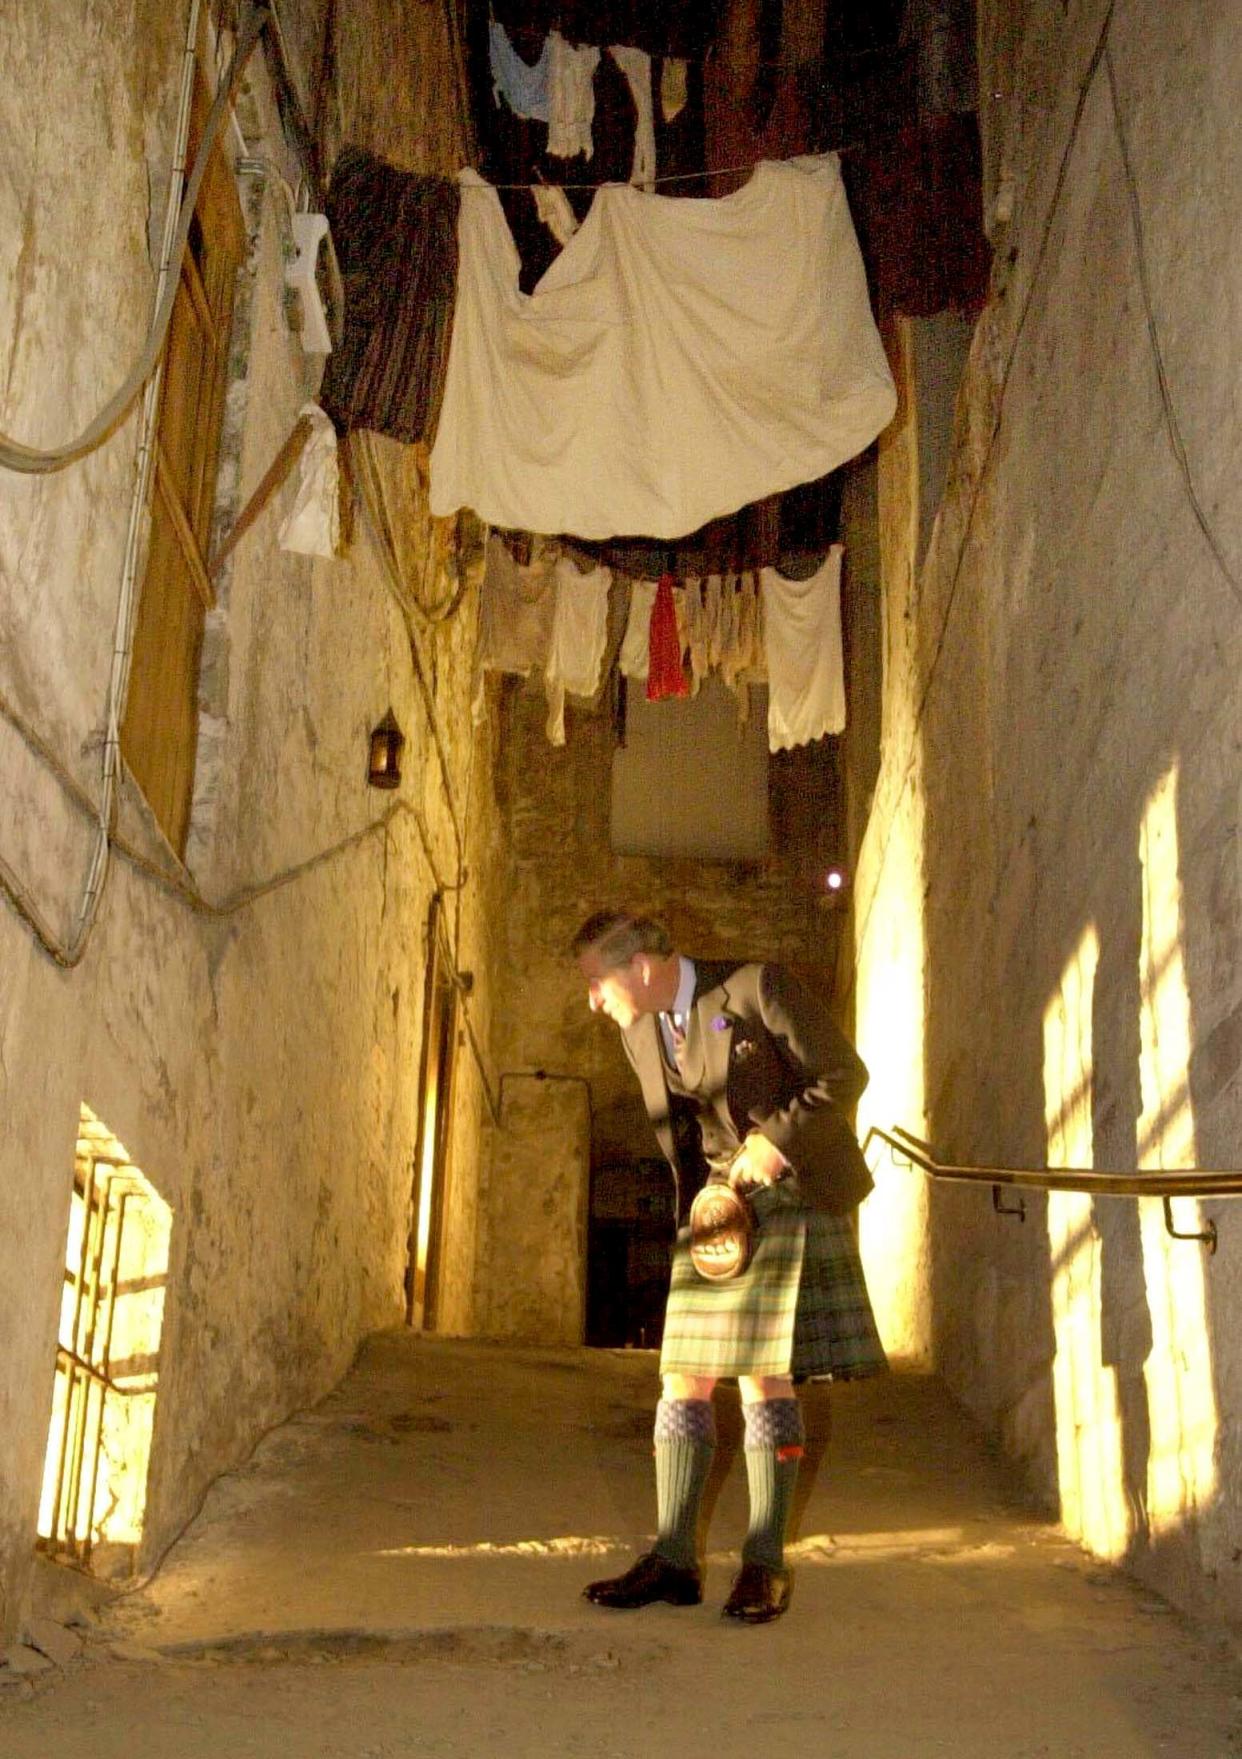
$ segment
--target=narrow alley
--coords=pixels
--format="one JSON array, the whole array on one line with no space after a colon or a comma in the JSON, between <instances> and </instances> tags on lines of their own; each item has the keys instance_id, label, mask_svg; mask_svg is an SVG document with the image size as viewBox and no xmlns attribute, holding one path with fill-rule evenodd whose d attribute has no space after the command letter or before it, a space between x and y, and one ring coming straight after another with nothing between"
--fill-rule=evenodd
<instances>
[{"instance_id":1,"label":"narrow alley","mask_svg":"<svg viewBox=\"0 0 1242 1759\"><path fill-rule=\"evenodd\" d=\"M469 1756L728 1759L768 1748L813 1759L1222 1759L1242 1749L1242 1666L1235 1646L1190 1625L1164 1601L1094 1562L1016 1495L1012 1479L931 1377L904 1373L808 1396L808 1454L791 1551L796 1589L790 1615L769 1629L745 1629L722 1622L719 1611L746 1518L736 1401L723 1405L702 1607L617 1612L589 1606L580 1589L646 1540L652 1519L648 1465L654 1361L647 1353L548 1350L443 1342L390 1331L370 1339L350 1375L324 1402L273 1432L245 1465L222 1478L151 1584L77 1629L82 1651L25 1703L0 1695L0 1750L7 1759L209 1759L465 1759Z\"/></svg>"},{"instance_id":2,"label":"narrow alley","mask_svg":"<svg viewBox=\"0 0 1242 1759\"><path fill-rule=\"evenodd\" d=\"M1242 1759L1242 29L1220 0L0 0L0 1759Z\"/></svg>"}]
</instances>

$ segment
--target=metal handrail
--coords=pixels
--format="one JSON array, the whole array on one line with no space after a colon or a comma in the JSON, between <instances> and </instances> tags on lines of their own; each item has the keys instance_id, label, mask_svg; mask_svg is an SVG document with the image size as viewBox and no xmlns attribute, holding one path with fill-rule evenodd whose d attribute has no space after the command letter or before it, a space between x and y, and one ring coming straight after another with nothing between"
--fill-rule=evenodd
<instances>
[{"instance_id":1,"label":"metal handrail","mask_svg":"<svg viewBox=\"0 0 1242 1759\"><path fill-rule=\"evenodd\" d=\"M1025 1219L1025 1206L1021 1199L1013 1206L1002 1205L999 1194L1004 1187L1053 1191L1074 1191L1098 1196L1162 1197L1166 1228L1173 1238L1200 1241L1214 1254L1218 1242L1215 1222L1209 1220L1201 1232L1182 1232L1174 1226L1171 1205L1172 1197L1219 1197L1242 1196L1242 1171L1192 1168L1157 1168L1124 1173L1093 1168L1071 1167L1019 1168L939 1162L931 1145L896 1124L890 1130L871 1125L862 1144L865 1155L874 1139L886 1144L896 1163L916 1167L938 1181L990 1185L995 1211Z\"/></svg>"}]
</instances>

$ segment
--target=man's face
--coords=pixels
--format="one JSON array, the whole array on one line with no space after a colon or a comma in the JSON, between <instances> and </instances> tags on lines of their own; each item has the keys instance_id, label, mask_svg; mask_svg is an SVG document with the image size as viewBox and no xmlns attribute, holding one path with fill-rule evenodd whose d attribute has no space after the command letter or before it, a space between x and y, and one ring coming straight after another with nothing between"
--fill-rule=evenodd
<instances>
[{"instance_id":1,"label":"man's face","mask_svg":"<svg viewBox=\"0 0 1242 1759\"><path fill-rule=\"evenodd\" d=\"M647 990L648 960L641 953L622 966L604 964L595 952L586 952L579 960L580 969L587 982L589 1005L592 1012L602 1012L623 1029L630 1027L641 1014L650 1011Z\"/></svg>"}]
</instances>

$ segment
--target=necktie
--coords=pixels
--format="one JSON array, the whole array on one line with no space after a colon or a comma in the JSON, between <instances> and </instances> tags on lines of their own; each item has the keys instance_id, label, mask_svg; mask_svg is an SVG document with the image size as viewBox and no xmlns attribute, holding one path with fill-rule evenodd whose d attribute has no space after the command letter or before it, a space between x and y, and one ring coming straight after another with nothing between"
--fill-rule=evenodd
<instances>
[{"instance_id":1,"label":"necktie","mask_svg":"<svg viewBox=\"0 0 1242 1759\"><path fill-rule=\"evenodd\" d=\"M666 1040L671 1049L673 1059L679 1070L682 1065L686 1036L684 1028L679 1022L677 1017L671 1011L664 1014L663 1019L667 1029Z\"/></svg>"}]
</instances>

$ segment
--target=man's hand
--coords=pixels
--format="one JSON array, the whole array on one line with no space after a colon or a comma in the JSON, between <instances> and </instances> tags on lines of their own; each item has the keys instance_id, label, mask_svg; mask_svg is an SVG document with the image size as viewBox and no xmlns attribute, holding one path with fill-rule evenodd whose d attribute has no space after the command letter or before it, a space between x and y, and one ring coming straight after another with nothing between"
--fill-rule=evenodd
<instances>
[{"instance_id":1,"label":"man's hand","mask_svg":"<svg viewBox=\"0 0 1242 1759\"><path fill-rule=\"evenodd\" d=\"M750 1131L731 1163L728 1179L730 1186L736 1189L759 1186L769 1186L781 1178L789 1167L784 1155L760 1132Z\"/></svg>"}]
</instances>

